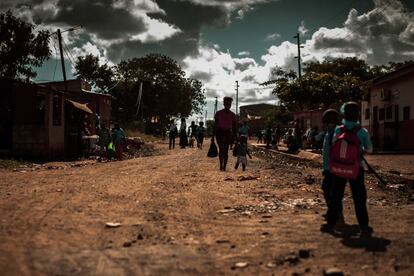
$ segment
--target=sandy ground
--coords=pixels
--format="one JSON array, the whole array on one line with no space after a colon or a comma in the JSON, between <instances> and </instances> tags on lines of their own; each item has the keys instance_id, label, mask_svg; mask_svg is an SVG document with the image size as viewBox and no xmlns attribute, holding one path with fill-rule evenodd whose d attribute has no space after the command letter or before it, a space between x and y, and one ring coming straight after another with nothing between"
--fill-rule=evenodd
<instances>
[{"instance_id":1,"label":"sandy ground","mask_svg":"<svg viewBox=\"0 0 414 276\"><path fill-rule=\"evenodd\" d=\"M368 206L371 224L375 231L372 238L359 238L351 196L348 188L344 203L346 223L335 236L320 231L326 209L320 189L321 178L319 164L287 158L276 154L272 156L261 150L255 152L246 172L234 171L232 159L227 172L218 171L217 159L206 158L206 150L190 149L168 151L165 144L156 145L164 154L118 162L102 163L81 167L21 172L0 170L0 275L254 275L322 275L324 270L335 267L347 275L414 275L414 207L412 194L395 189L383 189L369 176L367 182L369 198ZM109 228L104 225L108 222L119 222L121 227ZM242 181L242 176L254 178Z\"/></svg>"}]
</instances>

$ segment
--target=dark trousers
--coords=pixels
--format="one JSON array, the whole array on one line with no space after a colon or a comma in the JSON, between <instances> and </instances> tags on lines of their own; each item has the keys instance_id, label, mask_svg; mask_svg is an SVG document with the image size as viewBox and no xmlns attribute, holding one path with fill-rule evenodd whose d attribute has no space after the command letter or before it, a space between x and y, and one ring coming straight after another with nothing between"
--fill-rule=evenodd
<instances>
[{"instance_id":1,"label":"dark trousers","mask_svg":"<svg viewBox=\"0 0 414 276\"><path fill-rule=\"evenodd\" d=\"M231 131L223 130L225 131L217 131L216 136L219 152L220 170L225 170L228 160L228 154L230 143L231 143L232 135Z\"/></svg>"},{"instance_id":2,"label":"dark trousers","mask_svg":"<svg viewBox=\"0 0 414 276\"><path fill-rule=\"evenodd\" d=\"M175 148L175 136L171 137L170 135L169 140L169 149Z\"/></svg>"},{"instance_id":3,"label":"dark trousers","mask_svg":"<svg viewBox=\"0 0 414 276\"><path fill-rule=\"evenodd\" d=\"M198 135L197 140L197 145L200 149L202 148L204 139L204 135Z\"/></svg>"},{"instance_id":4,"label":"dark trousers","mask_svg":"<svg viewBox=\"0 0 414 276\"><path fill-rule=\"evenodd\" d=\"M123 155L124 145L121 143L117 144L115 144L115 148L117 160L121 161L122 159L123 161Z\"/></svg>"},{"instance_id":5,"label":"dark trousers","mask_svg":"<svg viewBox=\"0 0 414 276\"><path fill-rule=\"evenodd\" d=\"M367 208L366 206L367 196L365 185L363 168L360 168L359 174L357 178L349 180L351 188L353 200L355 208L356 216L360 227L367 227L369 223ZM345 186L348 180L334 175L332 175L332 195L331 200L329 204L328 211L328 224L334 225L337 222L339 211L341 207L344 194Z\"/></svg>"},{"instance_id":6,"label":"dark trousers","mask_svg":"<svg viewBox=\"0 0 414 276\"><path fill-rule=\"evenodd\" d=\"M322 189L324 197L326 204L328 207L332 199L332 191L334 186L333 183L333 178L332 180L333 175L328 171L324 171L324 176L322 184ZM343 217L343 207L342 202L340 202L339 211L339 215Z\"/></svg>"}]
</instances>

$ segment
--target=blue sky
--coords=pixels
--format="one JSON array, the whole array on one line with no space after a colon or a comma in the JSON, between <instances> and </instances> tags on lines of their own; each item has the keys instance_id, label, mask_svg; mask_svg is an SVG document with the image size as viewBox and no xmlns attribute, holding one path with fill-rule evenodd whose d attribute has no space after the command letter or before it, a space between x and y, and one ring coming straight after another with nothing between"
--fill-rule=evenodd
<instances>
[{"instance_id":1,"label":"blue sky","mask_svg":"<svg viewBox=\"0 0 414 276\"><path fill-rule=\"evenodd\" d=\"M64 34L64 40L70 50L72 59L89 53L99 56L101 62L115 65L120 61L154 52L165 54L177 60L188 76L203 81L207 96L210 118L215 97L234 96L236 79L240 85L239 95L240 105L256 103L275 103L276 99L268 89L258 86L262 82L268 80L270 71L275 66L296 70L296 41L293 37L297 32L301 33L303 47L301 56L303 61L322 60L331 57L355 56L365 60L371 65L410 59L414 56L414 1L409 0L227 0L45 0L1 0L0 11L11 9L16 15L39 26L52 31L82 25L82 30ZM62 79L60 64L53 58L40 67L37 80L42 81ZM69 57L65 57L68 77L72 78ZM52 41L51 48L56 47L56 41Z\"/></svg>"},{"instance_id":2,"label":"blue sky","mask_svg":"<svg viewBox=\"0 0 414 276\"><path fill-rule=\"evenodd\" d=\"M373 1L331 0L315 0L311 1L295 0L288 1L280 1L267 3L259 6L252 11L247 13L243 19L237 19L238 14L234 12L232 23L226 28L221 29L217 28L205 28L202 33L202 37L207 41L219 44L224 49L229 49L233 55L243 51L249 51L252 57L259 61L261 56L270 46L287 40L296 42L293 36L298 30L303 21L307 29L317 29L322 26L330 28L341 26L345 20L351 8L355 8L362 13L368 11L374 7ZM272 40L266 40L266 35L278 33L277 39Z\"/></svg>"}]
</instances>

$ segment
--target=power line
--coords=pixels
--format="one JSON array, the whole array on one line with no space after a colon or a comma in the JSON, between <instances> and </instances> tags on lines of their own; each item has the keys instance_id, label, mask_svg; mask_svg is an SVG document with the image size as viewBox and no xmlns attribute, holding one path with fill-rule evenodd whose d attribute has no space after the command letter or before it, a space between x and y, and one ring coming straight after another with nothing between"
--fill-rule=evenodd
<instances>
[{"instance_id":1,"label":"power line","mask_svg":"<svg viewBox=\"0 0 414 276\"><path fill-rule=\"evenodd\" d=\"M75 65L76 63L66 43L65 42L63 38L62 41L64 47L64 51L70 62L73 68L75 68Z\"/></svg>"},{"instance_id":2,"label":"power line","mask_svg":"<svg viewBox=\"0 0 414 276\"><path fill-rule=\"evenodd\" d=\"M53 81L55 80L55 76L58 62L59 57L58 56L58 52L56 44L56 42L52 37L52 43L54 44L52 44L55 50L55 64L53 76Z\"/></svg>"}]
</instances>

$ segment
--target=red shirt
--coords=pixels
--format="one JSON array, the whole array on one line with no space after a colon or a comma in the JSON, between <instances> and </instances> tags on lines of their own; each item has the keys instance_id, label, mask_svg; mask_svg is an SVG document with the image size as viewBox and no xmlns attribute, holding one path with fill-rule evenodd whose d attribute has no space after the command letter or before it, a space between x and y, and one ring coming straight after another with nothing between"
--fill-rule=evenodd
<instances>
[{"instance_id":1,"label":"red shirt","mask_svg":"<svg viewBox=\"0 0 414 276\"><path fill-rule=\"evenodd\" d=\"M223 109L215 113L215 119L216 129L225 130L231 130L234 128L232 127L236 125L236 115L232 111L224 109Z\"/></svg>"}]
</instances>

